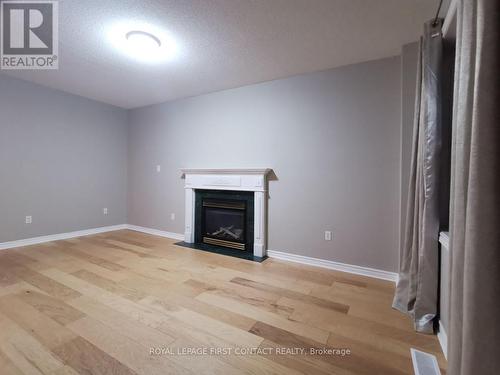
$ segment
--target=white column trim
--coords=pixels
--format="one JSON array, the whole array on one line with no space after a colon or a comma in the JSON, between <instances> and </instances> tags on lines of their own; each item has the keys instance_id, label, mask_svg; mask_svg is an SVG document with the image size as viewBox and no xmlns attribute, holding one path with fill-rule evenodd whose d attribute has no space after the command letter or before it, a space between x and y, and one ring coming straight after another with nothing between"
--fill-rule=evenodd
<instances>
[{"instance_id":1,"label":"white column trim","mask_svg":"<svg viewBox=\"0 0 500 375\"><path fill-rule=\"evenodd\" d=\"M184 241L187 243L194 243L194 233L195 221L194 223L195 215L195 193L194 189L186 187L185 196L185 228Z\"/></svg>"},{"instance_id":2,"label":"white column trim","mask_svg":"<svg viewBox=\"0 0 500 375\"><path fill-rule=\"evenodd\" d=\"M447 334L443 325L441 321L439 321L439 329L437 334L438 340L442 349L444 355L447 360L447 352L448 354L447 347L448 338L447 340Z\"/></svg>"},{"instance_id":3,"label":"white column trim","mask_svg":"<svg viewBox=\"0 0 500 375\"><path fill-rule=\"evenodd\" d=\"M265 235L266 226L265 213L265 196L268 192L255 192L254 195L254 256L261 257L266 256Z\"/></svg>"}]
</instances>

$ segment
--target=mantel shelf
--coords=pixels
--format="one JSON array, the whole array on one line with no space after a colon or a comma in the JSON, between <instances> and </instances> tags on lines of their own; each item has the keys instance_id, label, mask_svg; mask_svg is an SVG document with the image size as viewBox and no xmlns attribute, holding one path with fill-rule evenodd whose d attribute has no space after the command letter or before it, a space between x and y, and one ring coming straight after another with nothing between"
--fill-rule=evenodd
<instances>
[{"instance_id":1,"label":"mantel shelf","mask_svg":"<svg viewBox=\"0 0 500 375\"><path fill-rule=\"evenodd\" d=\"M266 175L273 170L270 168L243 168L241 169L180 169L183 175L192 174L196 174L209 175L211 174L220 175Z\"/></svg>"}]
</instances>

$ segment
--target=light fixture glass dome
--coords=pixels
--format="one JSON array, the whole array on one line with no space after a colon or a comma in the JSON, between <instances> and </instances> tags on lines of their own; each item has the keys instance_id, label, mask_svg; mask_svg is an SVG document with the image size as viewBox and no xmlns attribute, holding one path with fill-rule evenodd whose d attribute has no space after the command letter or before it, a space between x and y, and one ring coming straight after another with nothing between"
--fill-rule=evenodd
<instances>
[{"instance_id":1,"label":"light fixture glass dome","mask_svg":"<svg viewBox=\"0 0 500 375\"><path fill-rule=\"evenodd\" d=\"M154 51L161 46L161 41L157 37L150 33L143 31L135 30L137 31L132 31L128 32L125 36L129 43L132 48L140 50L149 51L153 52Z\"/></svg>"},{"instance_id":2,"label":"light fixture glass dome","mask_svg":"<svg viewBox=\"0 0 500 375\"><path fill-rule=\"evenodd\" d=\"M129 57L142 62L151 63L157 63L172 60L177 54L177 46L172 37L162 30L149 24L142 23L123 22L114 24L109 30L108 38L112 45L118 50Z\"/></svg>"}]
</instances>

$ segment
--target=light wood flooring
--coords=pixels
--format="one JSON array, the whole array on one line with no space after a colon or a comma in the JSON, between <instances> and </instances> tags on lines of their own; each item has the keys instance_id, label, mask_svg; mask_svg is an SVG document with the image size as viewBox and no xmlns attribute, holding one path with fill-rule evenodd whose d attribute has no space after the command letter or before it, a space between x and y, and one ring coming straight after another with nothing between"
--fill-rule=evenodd
<instances>
[{"instance_id":1,"label":"light wood flooring","mask_svg":"<svg viewBox=\"0 0 500 375\"><path fill-rule=\"evenodd\" d=\"M262 264L176 246L175 241L132 231L117 231L98 235L0 251L0 374L284 374L413 374L410 353L411 346L437 355L442 371L447 367L436 337L415 333L407 317L391 309L394 284L380 280L269 259ZM344 349L344 354L310 354L311 349L329 348ZM296 354L291 350L303 350L308 354Z\"/></svg>"}]
</instances>

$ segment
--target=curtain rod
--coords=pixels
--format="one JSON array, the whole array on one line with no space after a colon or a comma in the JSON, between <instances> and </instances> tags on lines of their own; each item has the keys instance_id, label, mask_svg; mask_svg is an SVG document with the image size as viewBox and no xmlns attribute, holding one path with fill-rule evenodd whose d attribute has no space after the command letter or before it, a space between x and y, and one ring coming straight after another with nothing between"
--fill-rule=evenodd
<instances>
[{"instance_id":1,"label":"curtain rod","mask_svg":"<svg viewBox=\"0 0 500 375\"><path fill-rule=\"evenodd\" d=\"M437 26L438 22L437 22L441 8L443 0L440 0L438 8L436 12L436 14L434 20L432 24L434 27Z\"/></svg>"}]
</instances>

